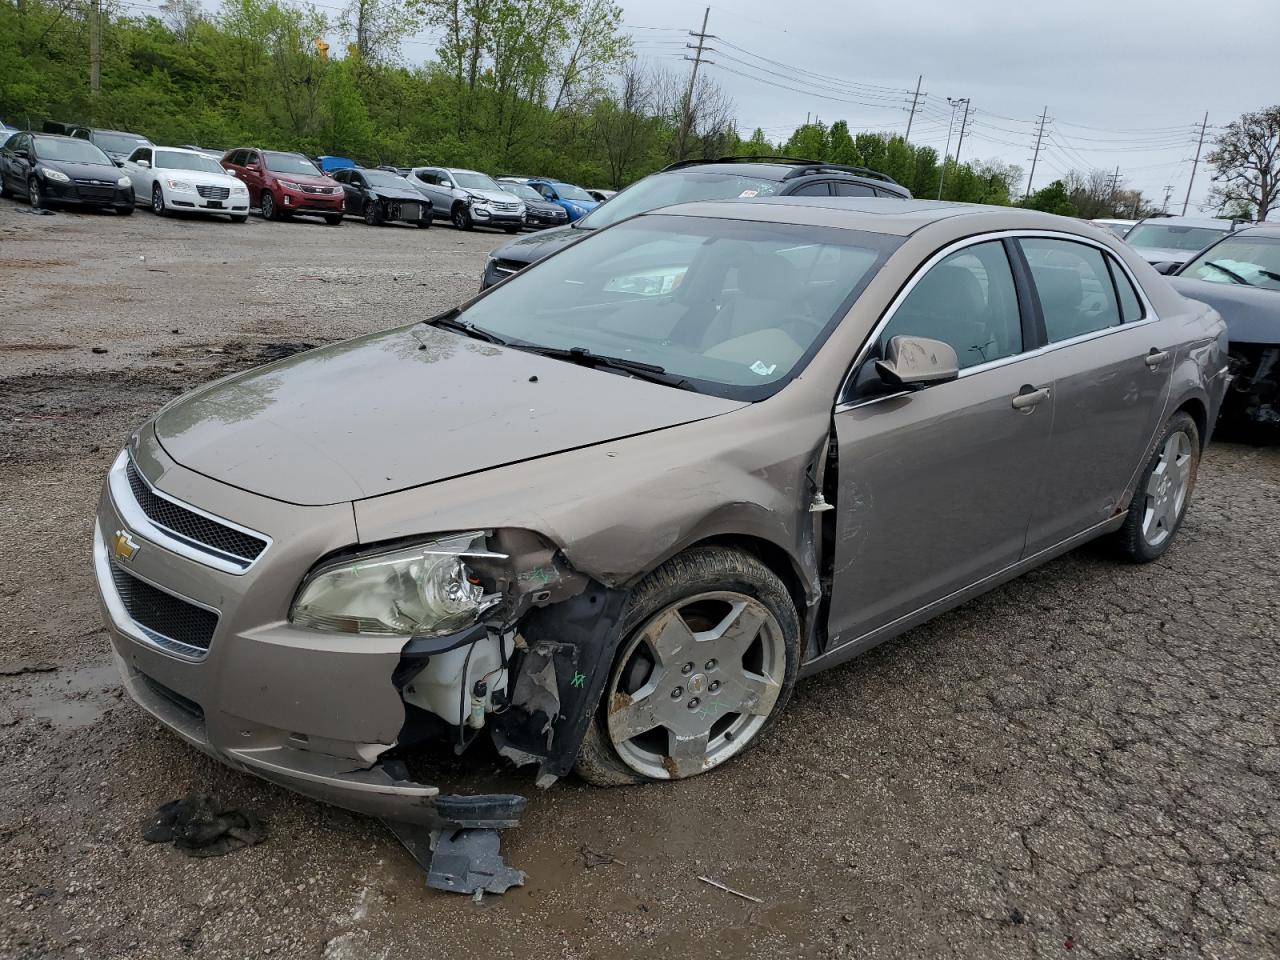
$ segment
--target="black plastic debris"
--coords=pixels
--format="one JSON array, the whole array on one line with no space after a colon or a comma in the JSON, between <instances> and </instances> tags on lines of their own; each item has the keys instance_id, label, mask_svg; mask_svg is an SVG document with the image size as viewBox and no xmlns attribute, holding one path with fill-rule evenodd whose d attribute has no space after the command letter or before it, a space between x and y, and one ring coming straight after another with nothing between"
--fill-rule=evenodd
<instances>
[{"instance_id":1,"label":"black plastic debris","mask_svg":"<svg viewBox=\"0 0 1280 960\"><path fill-rule=\"evenodd\" d=\"M265 827L253 813L226 806L209 794L191 794L186 797L166 803L158 809L152 819L143 824L143 838L150 843L172 843L175 848L192 857L208 857L221 856L261 842L268 835Z\"/></svg>"},{"instance_id":2,"label":"black plastic debris","mask_svg":"<svg viewBox=\"0 0 1280 960\"><path fill-rule=\"evenodd\" d=\"M428 886L436 889L472 895L478 891L501 894L513 886L524 885L525 873L506 864L500 853L500 837L496 831L487 829L465 829L441 834L436 840L427 880Z\"/></svg>"},{"instance_id":3,"label":"black plastic debris","mask_svg":"<svg viewBox=\"0 0 1280 960\"><path fill-rule=\"evenodd\" d=\"M46 208L16 207L16 212L42 216L52 216L57 215L51 210Z\"/></svg>"}]
</instances>

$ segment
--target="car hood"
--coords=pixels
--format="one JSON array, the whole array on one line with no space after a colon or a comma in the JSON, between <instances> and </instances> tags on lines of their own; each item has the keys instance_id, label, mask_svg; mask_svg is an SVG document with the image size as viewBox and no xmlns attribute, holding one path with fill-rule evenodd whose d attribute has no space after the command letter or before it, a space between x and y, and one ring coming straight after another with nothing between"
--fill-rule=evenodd
<instances>
[{"instance_id":1,"label":"car hood","mask_svg":"<svg viewBox=\"0 0 1280 960\"><path fill-rule=\"evenodd\" d=\"M122 170L113 164L91 163L38 159L37 163L58 170L75 179L94 179L106 181L114 185L123 174Z\"/></svg>"},{"instance_id":2,"label":"car hood","mask_svg":"<svg viewBox=\"0 0 1280 960\"><path fill-rule=\"evenodd\" d=\"M463 192L472 197L479 198L485 201L501 203L522 202L521 198L502 190L494 190L470 189L464 188Z\"/></svg>"},{"instance_id":3,"label":"car hood","mask_svg":"<svg viewBox=\"0 0 1280 960\"><path fill-rule=\"evenodd\" d=\"M390 198L416 200L420 202L424 200L424 195L411 184L407 182L404 186L394 185L395 186L376 185L372 188L374 193L381 198Z\"/></svg>"},{"instance_id":4,"label":"car hood","mask_svg":"<svg viewBox=\"0 0 1280 960\"><path fill-rule=\"evenodd\" d=\"M228 174L218 174L200 171L165 168L158 168L154 170L155 176L185 181L198 185L219 186L231 188L243 185L242 181ZM130 166L126 163L126 169Z\"/></svg>"},{"instance_id":5,"label":"car hood","mask_svg":"<svg viewBox=\"0 0 1280 960\"><path fill-rule=\"evenodd\" d=\"M1169 277L1171 284L1185 297L1205 303L1217 310L1227 324L1229 341L1236 343L1280 344L1280 291L1270 290L1230 283L1219 283L1184 277Z\"/></svg>"},{"instance_id":6,"label":"car hood","mask_svg":"<svg viewBox=\"0 0 1280 960\"><path fill-rule=\"evenodd\" d=\"M492 254L494 257L526 264L535 262L561 249L590 232L584 228L577 228L570 226L553 228L530 234L508 242L495 249Z\"/></svg>"},{"instance_id":7,"label":"car hood","mask_svg":"<svg viewBox=\"0 0 1280 960\"><path fill-rule=\"evenodd\" d=\"M523 202L529 210L545 213L563 212L563 209L557 204L544 200L534 200L515 197Z\"/></svg>"},{"instance_id":8,"label":"car hood","mask_svg":"<svg viewBox=\"0 0 1280 960\"><path fill-rule=\"evenodd\" d=\"M1173 248L1135 247L1136 251L1149 263L1153 264L1163 262L1185 263L1197 252Z\"/></svg>"},{"instance_id":9,"label":"car hood","mask_svg":"<svg viewBox=\"0 0 1280 960\"><path fill-rule=\"evenodd\" d=\"M308 186L331 187L341 186L338 182L327 176L284 173L278 173L274 171L269 171L270 175L279 180L284 180Z\"/></svg>"},{"instance_id":10,"label":"car hood","mask_svg":"<svg viewBox=\"0 0 1280 960\"><path fill-rule=\"evenodd\" d=\"M711 417L740 408L743 403L698 394L478 341L438 328L417 324L318 349L211 384L174 402L157 416L153 430L173 460L206 476L261 495L296 504L319 505L358 500Z\"/></svg>"}]
</instances>

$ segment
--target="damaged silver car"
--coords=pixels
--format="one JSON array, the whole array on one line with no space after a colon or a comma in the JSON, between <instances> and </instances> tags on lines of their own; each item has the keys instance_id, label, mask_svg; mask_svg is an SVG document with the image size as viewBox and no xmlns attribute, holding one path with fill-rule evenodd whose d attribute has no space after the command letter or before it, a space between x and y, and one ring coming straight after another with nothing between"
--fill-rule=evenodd
<instances>
[{"instance_id":1,"label":"damaged silver car","mask_svg":"<svg viewBox=\"0 0 1280 960\"><path fill-rule=\"evenodd\" d=\"M785 707L798 677L833 666L1085 541L1108 534L1137 562L1162 556L1177 534L1226 384L1227 340L1213 309L1183 299L1128 246L1070 220L1026 211L896 200L792 198L692 204L644 214L595 233L442 316L323 348L205 386L170 404L134 433L110 470L98 511L92 556L113 647L130 695L182 738L227 763L304 794L401 824L511 825L519 798L444 796L419 771L421 758L458 753L485 736L543 787L574 770L595 785L685 778L711 770L758 743Z\"/></svg>"}]
</instances>

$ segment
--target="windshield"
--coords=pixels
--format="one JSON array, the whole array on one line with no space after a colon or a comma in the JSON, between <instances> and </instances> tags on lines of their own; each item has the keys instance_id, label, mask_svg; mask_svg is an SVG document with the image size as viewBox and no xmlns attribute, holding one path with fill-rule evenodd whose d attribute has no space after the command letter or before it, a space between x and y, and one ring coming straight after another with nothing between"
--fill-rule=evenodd
<instances>
[{"instance_id":1,"label":"windshield","mask_svg":"<svg viewBox=\"0 0 1280 960\"><path fill-rule=\"evenodd\" d=\"M501 192L499 185L490 177L481 173L469 172L453 172L453 177L457 184L464 189L487 190Z\"/></svg>"},{"instance_id":2,"label":"windshield","mask_svg":"<svg viewBox=\"0 0 1280 960\"><path fill-rule=\"evenodd\" d=\"M1243 284L1280 291L1280 238L1252 237L1248 234L1223 240L1191 261L1179 275L1211 282Z\"/></svg>"},{"instance_id":3,"label":"windshield","mask_svg":"<svg viewBox=\"0 0 1280 960\"><path fill-rule=\"evenodd\" d=\"M505 182L501 184L502 189L514 195L526 200L541 201L544 199L541 194L526 184Z\"/></svg>"},{"instance_id":4,"label":"windshield","mask_svg":"<svg viewBox=\"0 0 1280 960\"><path fill-rule=\"evenodd\" d=\"M103 150L124 154L130 154L140 146L150 146L150 141L140 136L129 134L94 132L92 141Z\"/></svg>"},{"instance_id":5,"label":"windshield","mask_svg":"<svg viewBox=\"0 0 1280 960\"><path fill-rule=\"evenodd\" d=\"M158 168L196 171L214 174L227 174L219 163L203 155L191 154L157 150L154 154L155 158L154 167Z\"/></svg>"},{"instance_id":6,"label":"windshield","mask_svg":"<svg viewBox=\"0 0 1280 960\"><path fill-rule=\"evenodd\" d=\"M562 349L580 347L594 354L661 366L668 374L687 379L696 390L724 397L751 400L767 398L801 370L901 238L871 233L774 223L650 215L587 238L509 279L463 311L460 319L510 342Z\"/></svg>"},{"instance_id":7,"label":"windshield","mask_svg":"<svg viewBox=\"0 0 1280 960\"><path fill-rule=\"evenodd\" d=\"M302 156L294 154L266 152L265 157L267 169L273 172L321 176L320 171L308 160Z\"/></svg>"},{"instance_id":8,"label":"windshield","mask_svg":"<svg viewBox=\"0 0 1280 960\"><path fill-rule=\"evenodd\" d=\"M595 199L583 189L573 185L557 182L552 184L560 198L565 200L582 201L596 203Z\"/></svg>"},{"instance_id":9,"label":"windshield","mask_svg":"<svg viewBox=\"0 0 1280 960\"><path fill-rule=\"evenodd\" d=\"M386 171L372 170L362 170L361 173L370 185L397 188L410 188L411 186L404 178Z\"/></svg>"},{"instance_id":10,"label":"windshield","mask_svg":"<svg viewBox=\"0 0 1280 960\"><path fill-rule=\"evenodd\" d=\"M1229 231L1226 224L1220 229L1209 227L1184 226L1153 223L1144 223L1136 226L1124 237L1128 243L1135 247L1198 251L1217 240Z\"/></svg>"},{"instance_id":11,"label":"windshield","mask_svg":"<svg viewBox=\"0 0 1280 960\"><path fill-rule=\"evenodd\" d=\"M608 203L591 212L580 224L584 227L595 228L605 227L639 213L682 202L728 199L742 197L762 197L775 195L782 186L779 182L734 174L712 173L672 173L655 174L640 181L611 198Z\"/></svg>"},{"instance_id":12,"label":"windshield","mask_svg":"<svg viewBox=\"0 0 1280 960\"><path fill-rule=\"evenodd\" d=\"M36 137L34 141L35 151L38 158L51 161L72 162L109 165L111 161L102 150L90 142L77 139L60 139Z\"/></svg>"}]
</instances>

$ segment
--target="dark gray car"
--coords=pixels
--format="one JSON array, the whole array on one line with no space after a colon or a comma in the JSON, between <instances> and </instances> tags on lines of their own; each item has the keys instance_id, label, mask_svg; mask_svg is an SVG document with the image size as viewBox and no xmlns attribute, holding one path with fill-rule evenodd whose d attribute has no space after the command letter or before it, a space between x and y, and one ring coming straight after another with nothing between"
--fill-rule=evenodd
<instances>
[{"instance_id":1,"label":"dark gray car","mask_svg":"<svg viewBox=\"0 0 1280 960\"><path fill-rule=\"evenodd\" d=\"M1280 225L1260 224L1229 235L1192 258L1170 281L1185 296L1211 305L1223 316L1228 328L1232 381L1222 411L1224 417L1273 428L1280 427Z\"/></svg>"},{"instance_id":2,"label":"dark gray car","mask_svg":"<svg viewBox=\"0 0 1280 960\"><path fill-rule=\"evenodd\" d=\"M362 217L367 225L378 226L397 221L410 223L422 228L430 228L432 220L432 203L399 174L381 169L367 169L355 167L337 170L330 176L343 187L346 214Z\"/></svg>"},{"instance_id":3,"label":"dark gray car","mask_svg":"<svg viewBox=\"0 0 1280 960\"><path fill-rule=\"evenodd\" d=\"M226 763L320 799L402 822L472 826L511 819L511 798L447 798L409 773L408 759L459 752L482 735L545 786L574 769L599 785L685 778L708 771L756 744L777 721L798 679L844 661L1084 542L1106 535L1133 561L1151 561L1169 550L1187 509L1226 382L1226 329L1214 310L1181 297L1125 244L1076 221L1031 212L907 200L771 199L756 203L695 203L635 217L602 231L444 315L298 355L197 389L138 428L111 468L97 512L92 561L116 660L130 695L185 740Z\"/></svg>"},{"instance_id":4,"label":"dark gray car","mask_svg":"<svg viewBox=\"0 0 1280 960\"><path fill-rule=\"evenodd\" d=\"M568 226L508 242L491 253L481 277L481 289L485 289L526 266L560 250L592 230L603 228L635 215L667 205L693 201L784 196L826 196L911 198L910 192L887 176L866 168L779 157L725 157L713 162L685 161L670 166L628 187Z\"/></svg>"},{"instance_id":5,"label":"dark gray car","mask_svg":"<svg viewBox=\"0 0 1280 960\"><path fill-rule=\"evenodd\" d=\"M523 201L526 207L525 226L536 229L567 225L568 221L568 214L560 205L548 201L536 190L523 181L500 177L497 181L501 188Z\"/></svg>"}]
</instances>

